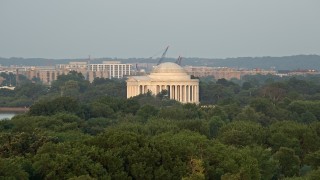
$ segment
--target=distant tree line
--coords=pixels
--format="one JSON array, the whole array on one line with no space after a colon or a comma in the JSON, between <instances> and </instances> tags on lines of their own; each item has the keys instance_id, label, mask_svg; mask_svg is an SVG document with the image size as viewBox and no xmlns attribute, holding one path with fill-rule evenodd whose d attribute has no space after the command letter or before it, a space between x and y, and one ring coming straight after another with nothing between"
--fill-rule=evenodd
<instances>
[{"instance_id":1,"label":"distant tree line","mask_svg":"<svg viewBox=\"0 0 320 180\"><path fill-rule=\"evenodd\" d=\"M182 65L204 66L221 67L246 68L249 69L258 68L267 69L274 68L277 70L285 70L308 69L313 69L320 70L320 55L293 55L295 56L271 57L267 56L263 57L241 57L218 59L220 58L194 58L184 57L182 60ZM33 58L19 58L15 57L9 58L0 58L0 64L4 66L16 65L35 66L44 66L60 64L66 64L73 61L79 61L86 62L89 60L85 58L79 59L55 59ZM125 59L109 58L97 58L90 61L93 63L102 63L102 61L111 60L120 60L124 63L157 63L159 60L159 58L131 58ZM175 62L177 60L174 58L167 58L163 61Z\"/></svg>"}]
</instances>

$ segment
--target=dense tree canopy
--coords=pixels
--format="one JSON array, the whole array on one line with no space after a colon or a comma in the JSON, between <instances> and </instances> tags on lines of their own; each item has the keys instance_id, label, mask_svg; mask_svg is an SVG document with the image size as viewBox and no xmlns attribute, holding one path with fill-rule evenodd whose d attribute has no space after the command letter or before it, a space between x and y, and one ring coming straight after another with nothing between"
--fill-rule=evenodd
<instances>
[{"instance_id":1,"label":"dense tree canopy","mask_svg":"<svg viewBox=\"0 0 320 180\"><path fill-rule=\"evenodd\" d=\"M186 179L246 179L317 179L320 174L320 77L304 77L282 78L270 76L248 76L239 81L200 79L200 105L180 103L169 99L163 94L153 97L150 93L126 99L125 80L113 80L98 78L91 84L78 73L73 72L59 77L49 88L37 82L28 82L12 91L0 90L0 100L3 106L22 105L31 105L29 112L15 116L10 120L0 120L0 179Z\"/></svg>"}]
</instances>

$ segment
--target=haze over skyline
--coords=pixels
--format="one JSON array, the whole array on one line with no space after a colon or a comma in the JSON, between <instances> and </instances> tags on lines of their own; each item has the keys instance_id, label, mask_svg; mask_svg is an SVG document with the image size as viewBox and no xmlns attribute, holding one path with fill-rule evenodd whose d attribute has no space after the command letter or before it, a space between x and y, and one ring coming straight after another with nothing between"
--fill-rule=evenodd
<instances>
[{"instance_id":1,"label":"haze over skyline","mask_svg":"<svg viewBox=\"0 0 320 180\"><path fill-rule=\"evenodd\" d=\"M266 1L246 0L241 1L229 0L225 1L207 0L196 1L186 0L137 0L133 1L125 0L92 1L86 0L51 1L35 0L22 1L16 0L2 0L0 4L0 57L23 57L28 58L32 57L51 58L86 58L90 54L93 58L106 57L131 58L138 57L149 57L165 49L167 45L171 46L168 52L167 57L177 57L181 55L185 57L221 58L232 57L257 56L284 56L302 54L320 54L320 25L319 21L320 15L320 1L316 0L270 0Z\"/></svg>"}]
</instances>

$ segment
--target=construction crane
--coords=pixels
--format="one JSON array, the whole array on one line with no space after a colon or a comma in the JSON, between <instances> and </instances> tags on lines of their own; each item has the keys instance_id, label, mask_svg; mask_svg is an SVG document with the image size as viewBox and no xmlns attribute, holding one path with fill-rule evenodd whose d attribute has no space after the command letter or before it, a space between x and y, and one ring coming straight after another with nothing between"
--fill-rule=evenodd
<instances>
[{"instance_id":1,"label":"construction crane","mask_svg":"<svg viewBox=\"0 0 320 180\"><path fill-rule=\"evenodd\" d=\"M167 46L160 59L157 64L157 65L161 64L163 60L164 60L169 47L170 46Z\"/></svg>"},{"instance_id":2,"label":"construction crane","mask_svg":"<svg viewBox=\"0 0 320 180\"><path fill-rule=\"evenodd\" d=\"M182 58L183 57L179 56L175 63L179 65L181 65Z\"/></svg>"}]
</instances>

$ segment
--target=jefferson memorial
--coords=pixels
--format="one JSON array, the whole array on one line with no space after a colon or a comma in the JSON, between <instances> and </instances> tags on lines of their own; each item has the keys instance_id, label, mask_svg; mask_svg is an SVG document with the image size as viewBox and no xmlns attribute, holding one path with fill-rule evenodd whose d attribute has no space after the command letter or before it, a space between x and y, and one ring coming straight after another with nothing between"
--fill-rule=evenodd
<instances>
[{"instance_id":1,"label":"jefferson memorial","mask_svg":"<svg viewBox=\"0 0 320 180\"><path fill-rule=\"evenodd\" d=\"M166 62L158 65L149 75L143 76L132 76L127 79L127 98L147 93L149 90L154 96L165 90L168 92L168 96L172 99L178 101L182 103L194 103L199 104L199 79L192 79L182 67L175 63L170 62Z\"/></svg>"}]
</instances>

